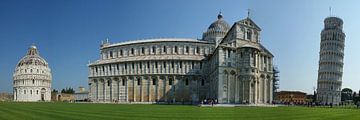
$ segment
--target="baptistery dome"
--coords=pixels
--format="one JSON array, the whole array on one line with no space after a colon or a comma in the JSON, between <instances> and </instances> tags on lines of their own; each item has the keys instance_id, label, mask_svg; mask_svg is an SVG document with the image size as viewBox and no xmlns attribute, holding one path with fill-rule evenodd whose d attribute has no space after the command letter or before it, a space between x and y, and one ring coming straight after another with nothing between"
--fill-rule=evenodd
<instances>
[{"instance_id":1,"label":"baptistery dome","mask_svg":"<svg viewBox=\"0 0 360 120\"><path fill-rule=\"evenodd\" d=\"M30 46L27 53L18 63L15 69L14 76L13 74L14 96L14 100L17 101L50 101L51 97L51 82L52 80L51 71L49 67L47 62L40 56L38 50L36 46L32 45L33 46Z\"/></svg>"}]
</instances>

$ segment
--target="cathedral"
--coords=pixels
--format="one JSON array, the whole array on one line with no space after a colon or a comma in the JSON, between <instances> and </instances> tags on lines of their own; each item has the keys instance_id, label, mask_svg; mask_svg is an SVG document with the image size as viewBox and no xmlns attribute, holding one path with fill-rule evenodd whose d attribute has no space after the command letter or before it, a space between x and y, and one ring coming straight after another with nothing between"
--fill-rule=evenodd
<instances>
[{"instance_id":1,"label":"cathedral","mask_svg":"<svg viewBox=\"0 0 360 120\"><path fill-rule=\"evenodd\" d=\"M100 59L88 64L89 70L89 74L88 79L90 91L89 96L92 102L144 103L178 103L195 104L200 102L205 99L213 99L222 104L267 104L272 102L273 86L273 55L262 45L260 36L261 28L249 17L236 22L231 26L225 21L223 15L219 13L216 21L213 22L203 34L202 39L179 38L167 38L155 39L135 40L116 43L111 43L107 40L100 45Z\"/></svg>"}]
</instances>

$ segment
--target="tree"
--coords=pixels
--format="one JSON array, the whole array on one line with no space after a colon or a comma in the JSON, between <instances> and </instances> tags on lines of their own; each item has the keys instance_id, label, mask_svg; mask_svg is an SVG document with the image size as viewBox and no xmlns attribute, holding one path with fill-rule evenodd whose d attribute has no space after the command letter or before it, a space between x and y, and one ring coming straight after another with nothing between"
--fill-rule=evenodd
<instances>
[{"instance_id":1,"label":"tree","mask_svg":"<svg viewBox=\"0 0 360 120\"><path fill-rule=\"evenodd\" d=\"M75 92L73 88L69 87L69 88L62 89L61 92L61 93L74 94Z\"/></svg>"},{"instance_id":2,"label":"tree","mask_svg":"<svg viewBox=\"0 0 360 120\"><path fill-rule=\"evenodd\" d=\"M317 99L317 94L315 90L314 89L313 97L313 101L314 103Z\"/></svg>"},{"instance_id":3,"label":"tree","mask_svg":"<svg viewBox=\"0 0 360 120\"><path fill-rule=\"evenodd\" d=\"M353 92L354 91L349 88L344 88L343 90L342 88L341 95L341 101L353 100L353 95L352 94Z\"/></svg>"},{"instance_id":4,"label":"tree","mask_svg":"<svg viewBox=\"0 0 360 120\"><path fill-rule=\"evenodd\" d=\"M53 89L52 93L58 93L58 90L54 89Z\"/></svg>"},{"instance_id":5,"label":"tree","mask_svg":"<svg viewBox=\"0 0 360 120\"><path fill-rule=\"evenodd\" d=\"M356 92L354 92L353 95L353 102L356 104L359 100L359 96L356 96Z\"/></svg>"}]
</instances>

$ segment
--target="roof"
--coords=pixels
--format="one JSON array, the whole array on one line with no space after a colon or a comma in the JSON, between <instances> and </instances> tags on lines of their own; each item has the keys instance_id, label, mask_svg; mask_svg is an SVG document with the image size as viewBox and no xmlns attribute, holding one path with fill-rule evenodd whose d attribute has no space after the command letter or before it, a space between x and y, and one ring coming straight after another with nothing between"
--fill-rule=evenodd
<instances>
[{"instance_id":1,"label":"roof","mask_svg":"<svg viewBox=\"0 0 360 120\"><path fill-rule=\"evenodd\" d=\"M248 17L248 18L241 20L235 23L238 23L236 24L246 25L254 28L260 31L261 31L261 29L253 20ZM249 25L244 23L249 22L251 23Z\"/></svg>"},{"instance_id":2,"label":"roof","mask_svg":"<svg viewBox=\"0 0 360 120\"><path fill-rule=\"evenodd\" d=\"M197 39L185 38L159 38L155 39L151 39L135 40L127 41L116 43L106 46L102 47L105 48L106 48L118 46L134 44L146 43L159 42L189 42L206 43L210 43L207 41L202 41Z\"/></svg>"}]
</instances>

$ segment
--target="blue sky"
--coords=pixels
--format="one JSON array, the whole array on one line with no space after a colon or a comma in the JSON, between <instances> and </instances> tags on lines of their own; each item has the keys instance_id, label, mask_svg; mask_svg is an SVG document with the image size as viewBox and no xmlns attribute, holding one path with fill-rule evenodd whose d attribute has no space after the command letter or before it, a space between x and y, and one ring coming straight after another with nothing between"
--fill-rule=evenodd
<instances>
[{"instance_id":1,"label":"blue sky","mask_svg":"<svg viewBox=\"0 0 360 120\"><path fill-rule=\"evenodd\" d=\"M69 87L87 86L88 62L99 59L99 46L102 40L108 38L112 43L136 39L166 37L189 38L201 38L202 34L211 23L216 20L216 16L221 9L225 19L231 25L235 22L245 18L247 14L247 9L251 9L251 17L262 29L261 38L262 44L268 48L275 56L275 63L280 70L280 90L299 90L312 93L313 87L316 86L320 41L320 33L323 27L323 19L329 16L329 6L332 6L332 14L344 19L344 30L346 34L345 59L343 87L349 87L356 91L360 89L360 79L357 75L360 67L360 55L358 54L360 42L360 36L358 32L360 27L360 16L358 15L360 2L356 0L231 0L171 0L127 0L50 0L0 0L0 7L0 49L0 91L12 92L12 75L16 64L26 53L28 47L33 43L39 48L41 56L47 60L52 70L53 78L53 88L58 89Z\"/></svg>"}]
</instances>

